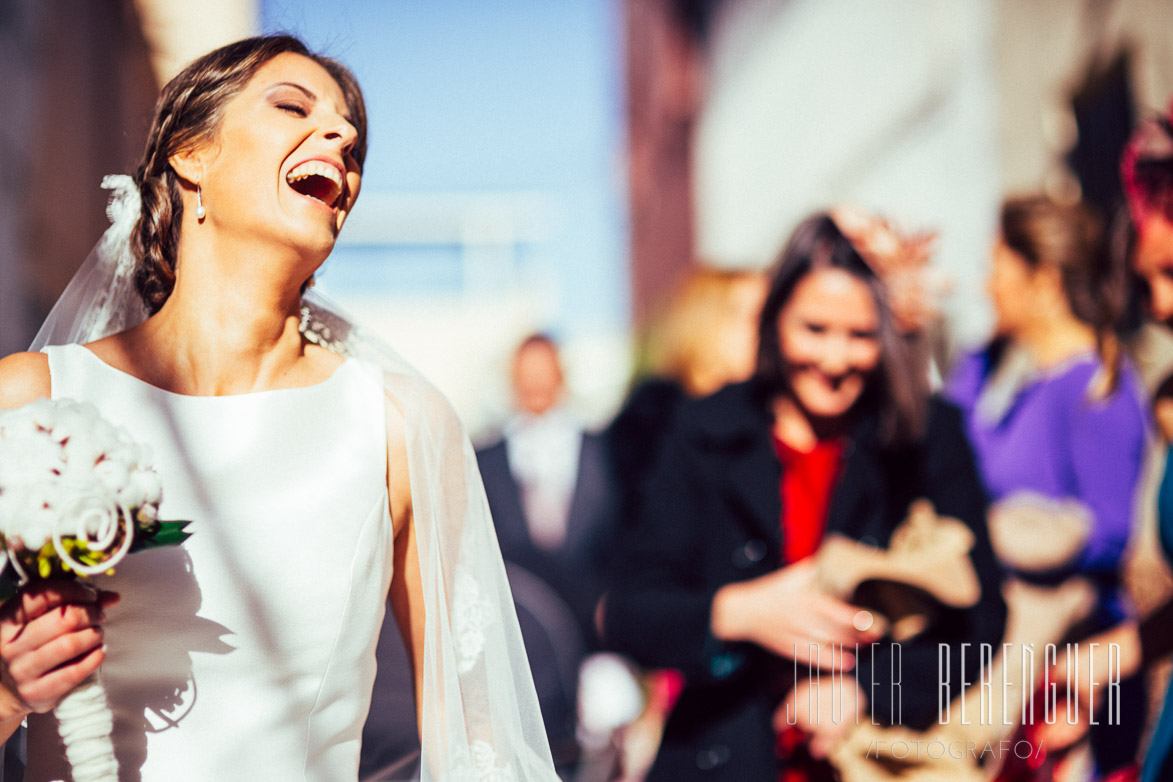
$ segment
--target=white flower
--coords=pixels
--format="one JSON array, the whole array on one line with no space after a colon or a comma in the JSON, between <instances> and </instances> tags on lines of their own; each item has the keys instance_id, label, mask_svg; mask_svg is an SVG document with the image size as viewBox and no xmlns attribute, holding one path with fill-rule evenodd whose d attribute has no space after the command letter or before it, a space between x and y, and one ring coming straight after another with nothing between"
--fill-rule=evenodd
<instances>
[{"instance_id":1,"label":"white flower","mask_svg":"<svg viewBox=\"0 0 1173 782\"><path fill-rule=\"evenodd\" d=\"M26 407L27 419L40 428L51 431L56 427L63 410L46 399L38 399Z\"/></svg>"},{"instance_id":2,"label":"white flower","mask_svg":"<svg viewBox=\"0 0 1173 782\"><path fill-rule=\"evenodd\" d=\"M31 411L24 408L8 411L0 415L0 437L17 440L25 440L35 437L39 427Z\"/></svg>"},{"instance_id":3,"label":"white flower","mask_svg":"<svg viewBox=\"0 0 1173 782\"><path fill-rule=\"evenodd\" d=\"M64 459L71 470L92 470L105 453L102 447L91 438L74 435L63 444Z\"/></svg>"},{"instance_id":4,"label":"white flower","mask_svg":"<svg viewBox=\"0 0 1173 782\"><path fill-rule=\"evenodd\" d=\"M154 456L153 451L149 445L145 443L137 443L136 446L138 453L136 464L141 467L149 470L154 462Z\"/></svg>"},{"instance_id":5,"label":"white flower","mask_svg":"<svg viewBox=\"0 0 1173 782\"><path fill-rule=\"evenodd\" d=\"M45 436L22 442L19 446L0 448L0 491L5 486L50 479L66 467L60 447L50 441Z\"/></svg>"},{"instance_id":6,"label":"white flower","mask_svg":"<svg viewBox=\"0 0 1173 782\"><path fill-rule=\"evenodd\" d=\"M53 536L59 516L56 510L47 505L41 491L30 490L14 492L16 500L12 516L5 520L5 536L15 548L37 549L49 542L49 538Z\"/></svg>"},{"instance_id":7,"label":"white flower","mask_svg":"<svg viewBox=\"0 0 1173 782\"><path fill-rule=\"evenodd\" d=\"M109 458L104 458L93 467L94 476L110 494L117 494L127 486L130 480L130 472L126 464L120 460Z\"/></svg>"},{"instance_id":8,"label":"white flower","mask_svg":"<svg viewBox=\"0 0 1173 782\"><path fill-rule=\"evenodd\" d=\"M98 425L97 411L92 405L72 403L66 405L54 406L51 400L43 399L32 404L34 417L39 427L50 432L54 441L61 443L75 434L94 437L105 434Z\"/></svg>"},{"instance_id":9,"label":"white flower","mask_svg":"<svg viewBox=\"0 0 1173 782\"><path fill-rule=\"evenodd\" d=\"M156 473L152 470L137 469L132 472L130 478L130 485L123 498L124 503L129 507L157 506L161 499L162 490L160 481Z\"/></svg>"},{"instance_id":10,"label":"white flower","mask_svg":"<svg viewBox=\"0 0 1173 782\"><path fill-rule=\"evenodd\" d=\"M124 516L146 523L155 520L162 490L158 477L150 467L151 449L136 444L125 431L102 419L94 406L71 401L41 399L19 409L0 413L0 531L10 548L38 549L58 537L84 538L94 550L104 550L116 540L117 525L124 522ZM62 558L67 558L58 541L54 544ZM129 540L130 534L117 539Z\"/></svg>"}]
</instances>

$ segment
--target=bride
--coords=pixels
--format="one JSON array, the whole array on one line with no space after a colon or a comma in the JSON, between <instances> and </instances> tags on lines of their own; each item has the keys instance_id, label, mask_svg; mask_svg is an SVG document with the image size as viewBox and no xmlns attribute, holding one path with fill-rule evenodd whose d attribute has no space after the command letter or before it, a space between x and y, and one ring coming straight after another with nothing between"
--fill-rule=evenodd
<instances>
[{"instance_id":1,"label":"bride","mask_svg":"<svg viewBox=\"0 0 1173 782\"><path fill-rule=\"evenodd\" d=\"M180 547L139 553L94 583L46 582L25 589L0 609L0 724L6 737L27 717L29 781L68 778L50 710L68 691L100 667L114 719L114 741L123 779L357 779L360 735L374 678L376 638L388 597L413 667L424 780L555 780L517 624L471 450L447 403L393 354L306 291L358 197L366 148L366 116L361 92L351 72L286 35L236 41L195 61L163 88L141 166L112 204L113 227L59 302L32 351L0 359L0 408L15 408L42 396L80 398L151 447L164 490L161 517L193 519L191 538Z\"/></svg>"}]
</instances>

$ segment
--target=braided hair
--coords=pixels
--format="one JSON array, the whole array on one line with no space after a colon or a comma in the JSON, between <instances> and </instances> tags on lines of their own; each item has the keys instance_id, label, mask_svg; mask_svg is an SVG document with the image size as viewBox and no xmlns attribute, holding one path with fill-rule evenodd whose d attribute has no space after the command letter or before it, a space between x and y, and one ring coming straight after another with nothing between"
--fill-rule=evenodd
<instances>
[{"instance_id":1,"label":"braided hair","mask_svg":"<svg viewBox=\"0 0 1173 782\"><path fill-rule=\"evenodd\" d=\"M181 181L169 162L174 155L212 138L218 129L224 107L265 63L282 53L293 53L308 57L322 66L341 87L357 136L351 155L361 171L366 151L366 113L362 93L352 72L337 61L311 53L302 41L290 35L269 35L240 40L215 50L195 60L166 84L158 100L143 156L134 176L142 200L142 213L131 235L131 249L137 261L135 286L151 315L161 308L174 288L183 207Z\"/></svg>"}]
</instances>

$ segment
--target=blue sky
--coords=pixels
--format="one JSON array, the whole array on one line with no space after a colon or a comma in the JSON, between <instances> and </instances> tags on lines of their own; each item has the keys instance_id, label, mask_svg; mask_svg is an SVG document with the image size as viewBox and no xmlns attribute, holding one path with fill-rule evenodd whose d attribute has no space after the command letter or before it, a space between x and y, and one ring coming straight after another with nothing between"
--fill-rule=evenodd
<instances>
[{"instance_id":1,"label":"blue sky","mask_svg":"<svg viewBox=\"0 0 1173 782\"><path fill-rule=\"evenodd\" d=\"M344 61L355 71L365 91L370 117L371 146L364 178L364 193L530 193L548 203L557 217L540 243L526 248L521 259L557 283L559 322L549 326L569 332L626 326L629 310L621 39L615 0L490 0L365 0L337 4L302 0L262 0L262 27L267 32L283 30L301 35L316 50ZM364 248L361 255L340 249L323 279L338 286L386 286L389 293L446 288L452 276L442 263L401 258L372 275L371 258L381 256L379 248Z\"/></svg>"}]
</instances>

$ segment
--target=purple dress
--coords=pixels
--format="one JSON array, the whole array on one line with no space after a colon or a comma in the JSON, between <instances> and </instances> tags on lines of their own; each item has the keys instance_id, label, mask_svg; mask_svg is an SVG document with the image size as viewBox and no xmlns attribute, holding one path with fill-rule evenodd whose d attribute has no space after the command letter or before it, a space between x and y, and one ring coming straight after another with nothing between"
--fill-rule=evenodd
<instances>
[{"instance_id":1,"label":"purple dress","mask_svg":"<svg viewBox=\"0 0 1173 782\"><path fill-rule=\"evenodd\" d=\"M1099 584L1104 623L1120 618L1126 609L1116 589L1121 561L1131 533L1149 433L1148 415L1141 381L1131 362L1123 362L1116 391L1105 399L1091 399L1089 390L1102 365L1096 353L1081 354L1048 371L1022 371L1009 383L998 382L1003 388L1000 400L992 382L993 366L989 350L963 357L946 385L945 395L961 407L989 494L996 501L1024 489L1056 500L1077 499L1090 513L1092 524L1088 541L1071 571L1090 575Z\"/></svg>"}]
</instances>

